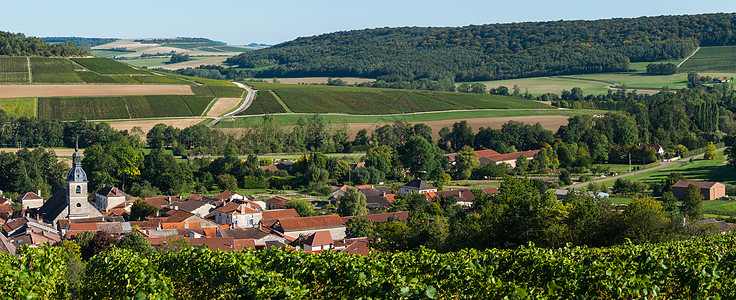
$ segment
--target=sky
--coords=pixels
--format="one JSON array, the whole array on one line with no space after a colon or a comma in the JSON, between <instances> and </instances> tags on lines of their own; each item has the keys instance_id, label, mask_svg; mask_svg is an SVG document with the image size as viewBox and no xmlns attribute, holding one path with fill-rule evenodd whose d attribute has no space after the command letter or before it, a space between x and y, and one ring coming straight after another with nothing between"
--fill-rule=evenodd
<instances>
[{"instance_id":1,"label":"sky","mask_svg":"<svg viewBox=\"0 0 736 300\"><path fill-rule=\"evenodd\" d=\"M413 26L457 26L534 21L597 19L666 15L695 14L736 11L736 1L708 2L673 0L643 0L593 1L567 0L485 1L457 0L453 1L377 0L370 1L284 0L279 1L221 0L198 1L190 0L134 0L109 2L85 0L47 0L17 1L1 0L4 11L0 15L0 30L40 37L59 36L133 38L202 37L237 45L253 43L275 44L296 38L346 30L386 27Z\"/></svg>"}]
</instances>

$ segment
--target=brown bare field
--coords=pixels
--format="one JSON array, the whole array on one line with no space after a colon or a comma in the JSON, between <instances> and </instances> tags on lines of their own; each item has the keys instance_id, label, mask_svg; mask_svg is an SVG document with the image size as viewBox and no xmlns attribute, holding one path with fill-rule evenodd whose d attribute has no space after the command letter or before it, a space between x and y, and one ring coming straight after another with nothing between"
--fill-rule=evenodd
<instances>
[{"instance_id":1,"label":"brown bare field","mask_svg":"<svg viewBox=\"0 0 736 300\"><path fill-rule=\"evenodd\" d=\"M57 156L62 157L71 157L72 155L75 151L74 149L53 149ZM13 148L0 148L0 153L3 152L15 153L21 149ZM84 149L79 149L82 154L84 153ZM35 148L28 148L29 150L33 150Z\"/></svg>"},{"instance_id":2,"label":"brown bare field","mask_svg":"<svg viewBox=\"0 0 736 300\"><path fill-rule=\"evenodd\" d=\"M128 130L130 131L133 127L138 126L143 130L144 134L147 134L150 129L157 124L161 123L183 129L190 126L195 125L199 123L206 118L166 118L164 119L138 120L122 121L106 121L113 128L117 130Z\"/></svg>"},{"instance_id":3,"label":"brown bare field","mask_svg":"<svg viewBox=\"0 0 736 300\"><path fill-rule=\"evenodd\" d=\"M444 127L452 128L454 123L464 120L471 126L476 134L480 127L490 127L496 129L500 129L503 124L512 120L530 124L540 123L543 128L556 132L561 125L567 125L569 116L555 115L545 115L543 116L526 116L504 117L478 118L457 119L447 120L416 122L414 123L422 123L426 124L432 128L432 137L436 139L439 138L438 132ZM378 127L391 123L349 123L347 124L351 133L351 138L354 138L358 131L365 129L370 133ZM239 138L243 132L242 128L220 128L224 133L232 135ZM287 128L293 127L291 126L284 126Z\"/></svg>"},{"instance_id":4,"label":"brown bare field","mask_svg":"<svg viewBox=\"0 0 736 300\"><path fill-rule=\"evenodd\" d=\"M219 66L223 65L228 56L218 56L214 57L209 57L201 59L192 60L184 62L173 64L165 64L158 66L150 67L153 68L161 68L166 69L173 70L191 67L197 67L201 65L217 65Z\"/></svg>"},{"instance_id":5,"label":"brown bare field","mask_svg":"<svg viewBox=\"0 0 736 300\"><path fill-rule=\"evenodd\" d=\"M561 125L567 125L569 116L553 115L547 115L543 116L526 116L504 117L478 118L459 119L419 122L426 124L433 129L432 138L440 138L438 133L442 127L452 128L453 124L462 120L466 120L476 134L480 127L490 127L496 129L500 129L503 124L512 120L530 124L540 123L543 128L556 132ZM378 127L392 123L348 123L353 138L360 130L365 129L370 133Z\"/></svg>"},{"instance_id":6,"label":"brown bare field","mask_svg":"<svg viewBox=\"0 0 736 300\"><path fill-rule=\"evenodd\" d=\"M327 83L328 77L306 77L302 78L277 78L278 82L284 84L298 84L302 83L309 84L314 84ZM349 84L357 84L365 82L372 82L376 80L369 78L345 77L331 77L334 79L341 79ZM272 79L264 78L262 79L270 83Z\"/></svg>"},{"instance_id":7,"label":"brown bare field","mask_svg":"<svg viewBox=\"0 0 736 300\"><path fill-rule=\"evenodd\" d=\"M114 42L103 45L96 46L91 48L93 50L100 50L114 48L124 48L130 50L134 50L138 48L154 47L159 45L157 44L144 44L139 42L135 42L130 40L119 40Z\"/></svg>"},{"instance_id":8,"label":"brown bare field","mask_svg":"<svg viewBox=\"0 0 736 300\"><path fill-rule=\"evenodd\" d=\"M238 107L238 105L242 100L242 98L218 98L211 108L207 113L206 116L211 117L217 117L226 113Z\"/></svg>"},{"instance_id":9,"label":"brown bare field","mask_svg":"<svg viewBox=\"0 0 736 300\"><path fill-rule=\"evenodd\" d=\"M0 85L0 98L22 98L45 97L82 96L115 96L138 95L194 95L190 87L186 85Z\"/></svg>"}]
</instances>

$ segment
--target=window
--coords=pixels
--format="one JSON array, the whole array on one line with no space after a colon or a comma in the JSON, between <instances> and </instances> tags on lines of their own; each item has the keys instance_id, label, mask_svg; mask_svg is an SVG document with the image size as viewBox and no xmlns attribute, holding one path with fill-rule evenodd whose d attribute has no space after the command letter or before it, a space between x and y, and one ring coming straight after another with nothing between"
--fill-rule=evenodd
<instances>
[{"instance_id":1,"label":"window","mask_svg":"<svg viewBox=\"0 0 736 300\"><path fill-rule=\"evenodd\" d=\"M81 203L76 203L76 207L79 207L77 208L81 207Z\"/></svg>"},{"instance_id":2,"label":"window","mask_svg":"<svg viewBox=\"0 0 736 300\"><path fill-rule=\"evenodd\" d=\"M81 186L76 186L76 194L81 194Z\"/></svg>"}]
</instances>

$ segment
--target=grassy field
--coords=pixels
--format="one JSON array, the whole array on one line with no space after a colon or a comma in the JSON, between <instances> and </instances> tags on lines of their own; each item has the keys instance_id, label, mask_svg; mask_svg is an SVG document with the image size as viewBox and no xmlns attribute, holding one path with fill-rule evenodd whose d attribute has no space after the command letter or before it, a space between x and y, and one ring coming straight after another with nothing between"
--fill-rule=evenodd
<instances>
[{"instance_id":1,"label":"grassy field","mask_svg":"<svg viewBox=\"0 0 736 300\"><path fill-rule=\"evenodd\" d=\"M715 181L727 184L736 184L736 173L732 167L726 165L726 160L723 156L723 152L719 152L716 160L706 160L702 158L696 159L690 164L687 159L680 163L672 166L638 174L631 176L625 178L631 180L640 180L646 183L658 182L667 177L667 175L673 172L681 172L683 176L689 180L706 181ZM608 181L609 186L612 186L613 181Z\"/></svg>"},{"instance_id":2,"label":"grassy field","mask_svg":"<svg viewBox=\"0 0 736 300\"><path fill-rule=\"evenodd\" d=\"M35 102L35 98L0 98L0 110L4 111L9 115L15 117L34 117L36 114Z\"/></svg>"},{"instance_id":3,"label":"grassy field","mask_svg":"<svg viewBox=\"0 0 736 300\"><path fill-rule=\"evenodd\" d=\"M340 113L374 115L430 111L488 108L505 109L543 109L551 107L539 102L504 96L423 91L397 90L370 88L305 85L294 85L267 83L248 83L256 89L263 91L274 91L292 111L300 113Z\"/></svg>"},{"instance_id":4,"label":"grassy field","mask_svg":"<svg viewBox=\"0 0 736 300\"><path fill-rule=\"evenodd\" d=\"M155 96L95 97L69 97L39 98L38 117L44 119L76 120L81 118L90 119L121 119L136 118L169 117L200 116L213 97L204 97L169 95L157 95Z\"/></svg>"},{"instance_id":5,"label":"grassy field","mask_svg":"<svg viewBox=\"0 0 736 300\"><path fill-rule=\"evenodd\" d=\"M80 68L71 61L67 59L59 58L30 57L31 65L32 79L34 83L80 83L85 82L77 74L74 70Z\"/></svg>"},{"instance_id":6,"label":"grassy field","mask_svg":"<svg viewBox=\"0 0 736 300\"><path fill-rule=\"evenodd\" d=\"M488 89L492 88L496 88L500 86L505 86L509 89L509 93L513 91L513 86L516 85L520 88L521 93L528 92L535 95L550 93L560 94L562 90L570 90L575 87L581 88L585 94L599 94L606 93L608 90L610 85L606 83L593 82L570 79L543 77L536 77L532 78L527 78L503 80L480 82L485 84Z\"/></svg>"},{"instance_id":7,"label":"grassy field","mask_svg":"<svg viewBox=\"0 0 736 300\"><path fill-rule=\"evenodd\" d=\"M656 64L662 64L671 63L677 65L681 62L682 62L682 59L680 60L659 61L655 62L638 62L630 63L629 69L631 70L638 71L646 71L646 66L653 63Z\"/></svg>"},{"instance_id":8,"label":"grassy field","mask_svg":"<svg viewBox=\"0 0 736 300\"><path fill-rule=\"evenodd\" d=\"M528 116L549 116L554 115L571 116L584 114L589 115L600 113L600 111L592 110L564 110L551 109L547 110L474 110L464 111L430 112L420 113L376 116L370 115L320 114L324 119L331 122L362 123L392 123L397 121L401 121L411 123L418 123L431 121L456 120L478 118L498 118ZM248 123L255 122L260 120L260 116L245 116L241 117L225 119L214 126L218 128L238 128L246 126ZM307 116L310 114L276 114L271 116L282 125L296 125L298 119L303 116Z\"/></svg>"},{"instance_id":9,"label":"grassy field","mask_svg":"<svg viewBox=\"0 0 736 300\"><path fill-rule=\"evenodd\" d=\"M112 74L148 74L148 72L146 71L135 69L127 65L105 58L72 58L73 61L81 65L90 70L98 73L107 75Z\"/></svg>"},{"instance_id":10,"label":"grassy field","mask_svg":"<svg viewBox=\"0 0 736 300\"><path fill-rule=\"evenodd\" d=\"M716 71L720 72L727 71L736 71L736 46L716 46L712 47L703 47L694 55L679 67L679 71L686 73L690 71Z\"/></svg>"},{"instance_id":11,"label":"grassy field","mask_svg":"<svg viewBox=\"0 0 736 300\"><path fill-rule=\"evenodd\" d=\"M279 103L270 91L258 91L256 97L249 108L238 115L253 115L269 113L284 113L286 112L282 105Z\"/></svg>"}]
</instances>

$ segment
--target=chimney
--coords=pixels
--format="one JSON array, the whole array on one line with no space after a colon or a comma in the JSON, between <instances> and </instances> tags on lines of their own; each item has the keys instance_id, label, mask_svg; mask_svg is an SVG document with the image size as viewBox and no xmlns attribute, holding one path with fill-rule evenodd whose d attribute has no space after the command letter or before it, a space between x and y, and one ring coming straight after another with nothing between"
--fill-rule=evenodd
<instances>
[{"instance_id":1,"label":"chimney","mask_svg":"<svg viewBox=\"0 0 736 300\"><path fill-rule=\"evenodd\" d=\"M40 198L41 194L41 190L39 189L37 193L37 194Z\"/></svg>"},{"instance_id":2,"label":"chimney","mask_svg":"<svg viewBox=\"0 0 736 300\"><path fill-rule=\"evenodd\" d=\"M459 191L458 194L458 198L462 198L462 191Z\"/></svg>"},{"instance_id":3,"label":"chimney","mask_svg":"<svg viewBox=\"0 0 736 300\"><path fill-rule=\"evenodd\" d=\"M171 203L171 198L169 195L166 199L168 203Z\"/></svg>"}]
</instances>

